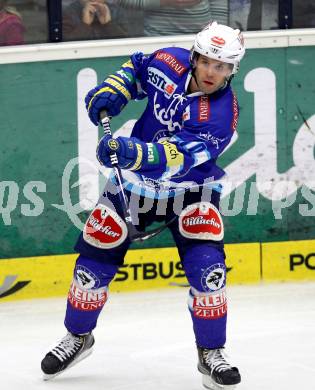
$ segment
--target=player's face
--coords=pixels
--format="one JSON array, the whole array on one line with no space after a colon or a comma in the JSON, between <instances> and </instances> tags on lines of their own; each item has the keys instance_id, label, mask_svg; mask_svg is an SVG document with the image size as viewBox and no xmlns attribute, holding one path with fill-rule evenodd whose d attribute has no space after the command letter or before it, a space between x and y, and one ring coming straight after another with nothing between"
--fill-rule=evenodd
<instances>
[{"instance_id":1,"label":"player's face","mask_svg":"<svg viewBox=\"0 0 315 390\"><path fill-rule=\"evenodd\" d=\"M230 77L232 70L232 65L213 59L200 55L196 61L195 73L196 83L192 78L192 92L200 91L207 94L210 94L222 87L225 82L226 78Z\"/></svg>"}]
</instances>

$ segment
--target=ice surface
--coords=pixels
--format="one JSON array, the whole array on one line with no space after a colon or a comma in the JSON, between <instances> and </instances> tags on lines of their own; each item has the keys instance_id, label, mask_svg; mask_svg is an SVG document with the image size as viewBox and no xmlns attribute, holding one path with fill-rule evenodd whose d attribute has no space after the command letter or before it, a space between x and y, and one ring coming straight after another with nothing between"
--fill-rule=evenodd
<instances>
[{"instance_id":1,"label":"ice surface","mask_svg":"<svg viewBox=\"0 0 315 390\"><path fill-rule=\"evenodd\" d=\"M173 289L148 292L112 294L102 314L95 332L96 344L92 355L65 373L48 382L43 382L39 363L45 354L65 333L63 325L65 298L0 303L0 310L0 365L1 389L8 390L88 390L202 390L201 377L196 368L196 353L190 317L186 306L187 288L174 287ZM315 390L315 283L283 284L246 286L232 286L228 287L229 303L228 338L226 348L230 361L239 367L243 380L236 390Z\"/></svg>"}]
</instances>

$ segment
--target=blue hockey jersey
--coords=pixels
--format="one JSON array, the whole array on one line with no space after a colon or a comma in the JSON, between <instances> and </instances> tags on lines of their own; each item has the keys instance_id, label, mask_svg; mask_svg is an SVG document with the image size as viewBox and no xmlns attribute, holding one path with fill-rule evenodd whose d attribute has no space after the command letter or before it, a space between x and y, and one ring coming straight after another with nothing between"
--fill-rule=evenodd
<instances>
[{"instance_id":1,"label":"blue hockey jersey","mask_svg":"<svg viewBox=\"0 0 315 390\"><path fill-rule=\"evenodd\" d=\"M236 130L238 118L238 105L237 100L229 84L209 96L201 92L189 93L188 88L192 75L188 49L171 47L158 50L149 56L145 56L141 53L134 54L129 61L122 65L120 70L106 79L106 83L125 95L128 100L147 98L147 105L139 120L134 125L131 136L145 142L145 149L142 154L143 158L134 171L123 170L125 184L128 190L150 197L160 197L171 196L181 189L204 185L215 186L225 173L216 163L218 157L236 136Z\"/></svg>"}]
</instances>

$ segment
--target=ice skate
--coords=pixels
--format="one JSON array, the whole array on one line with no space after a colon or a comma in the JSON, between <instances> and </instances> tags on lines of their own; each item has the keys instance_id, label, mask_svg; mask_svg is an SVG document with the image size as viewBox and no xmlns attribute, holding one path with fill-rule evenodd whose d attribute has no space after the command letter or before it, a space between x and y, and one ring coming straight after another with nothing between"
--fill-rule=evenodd
<instances>
[{"instance_id":1,"label":"ice skate","mask_svg":"<svg viewBox=\"0 0 315 390\"><path fill-rule=\"evenodd\" d=\"M198 369L203 375L203 386L208 389L215 390L231 390L235 389L237 384L241 382L241 377L237 368L230 365L226 360L224 356L223 348L217 349L208 349L200 347L197 347L199 360L198 365Z\"/></svg>"},{"instance_id":2,"label":"ice skate","mask_svg":"<svg viewBox=\"0 0 315 390\"><path fill-rule=\"evenodd\" d=\"M48 380L55 377L85 358L91 354L93 349L92 348L95 342L94 337L92 333L85 335L75 335L69 332L68 332L66 336L59 342L57 346L47 353L41 363L41 368L44 374L44 380Z\"/></svg>"}]
</instances>

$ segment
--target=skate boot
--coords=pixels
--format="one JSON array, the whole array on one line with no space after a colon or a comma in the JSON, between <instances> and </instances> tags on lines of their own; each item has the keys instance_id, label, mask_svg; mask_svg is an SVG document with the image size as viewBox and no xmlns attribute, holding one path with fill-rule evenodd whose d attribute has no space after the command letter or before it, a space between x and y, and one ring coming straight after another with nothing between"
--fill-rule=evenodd
<instances>
[{"instance_id":1,"label":"skate boot","mask_svg":"<svg viewBox=\"0 0 315 390\"><path fill-rule=\"evenodd\" d=\"M44 380L48 380L60 374L69 368L85 358L92 353L92 347L94 344L94 337L91 333L84 335L75 335L69 332L68 332L66 336L59 342L57 346L47 353L41 363L41 368L44 374Z\"/></svg>"},{"instance_id":2,"label":"skate boot","mask_svg":"<svg viewBox=\"0 0 315 390\"><path fill-rule=\"evenodd\" d=\"M198 369L203 375L203 386L208 389L215 390L230 390L235 389L236 385L241 382L241 377L237 368L230 365L226 360L224 356L223 348L215 349L208 349L200 347L197 347L199 360L198 365Z\"/></svg>"}]
</instances>

